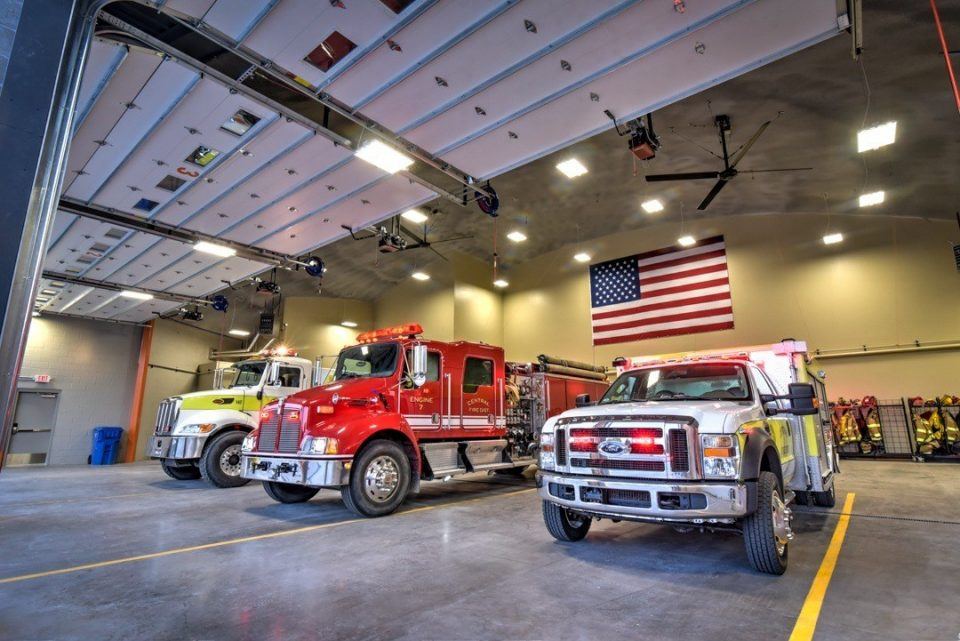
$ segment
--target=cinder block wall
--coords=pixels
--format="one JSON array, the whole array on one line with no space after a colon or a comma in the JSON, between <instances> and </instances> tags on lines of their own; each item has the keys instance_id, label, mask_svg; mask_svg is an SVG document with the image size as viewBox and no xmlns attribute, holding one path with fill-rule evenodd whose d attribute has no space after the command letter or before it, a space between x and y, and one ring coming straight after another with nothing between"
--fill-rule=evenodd
<instances>
[{"instance_id":1,"label":"cinder block wall","mask_svg":"<svg viewBox=\"0 0 960 641\"><path fill-rule=\"evenodd\" d=\"M32 319L21 376L28 377L39 374L48 374L53 378L49 384L20 381L19 389L41 389L60 393L48 464L85 464L91 448L91 429L97 425L127 426L136 372L141 331L140 327L69 318L48 316Z\"/></svg>"}]
</instances>

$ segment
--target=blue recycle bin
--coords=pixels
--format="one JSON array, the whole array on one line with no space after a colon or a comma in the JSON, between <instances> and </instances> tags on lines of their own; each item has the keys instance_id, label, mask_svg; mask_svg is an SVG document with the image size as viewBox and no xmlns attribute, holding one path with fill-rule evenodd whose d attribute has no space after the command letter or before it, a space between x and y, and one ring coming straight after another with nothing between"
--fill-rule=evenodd
<instances>
[{"instance_id":1,"label":"blue recycle bin","mask_svg":"<svg viewBox=\"0 0 960 641\"><path fill-rule=\"evenodd\" d=\"M120 449L122 435L124 430L120 427L106 426L99 426L94 428L93 433L93 443L90 458L90 464L95 465L111 465L117 462Z\"/></svg>"}]
</instances>

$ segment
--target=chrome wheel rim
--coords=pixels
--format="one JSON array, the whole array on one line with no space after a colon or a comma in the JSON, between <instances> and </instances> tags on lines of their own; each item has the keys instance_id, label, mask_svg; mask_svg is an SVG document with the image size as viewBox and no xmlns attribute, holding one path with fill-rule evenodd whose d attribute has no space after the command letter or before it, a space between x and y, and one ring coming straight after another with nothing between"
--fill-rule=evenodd
<instances>
[{"instance_id":1,"label":"chrome wheel rim","mask_svg":"<svg viewBox=\"0 0 960 641\"><path fill-rule=\"evenodd\" d=\"M367 497L373 501L380 503L387 502L396 492L400 481L399 466L391 456L381 455L372 460L365 470L364 477L364 491Z\"/></svg>"},{"instance_id":2,"label":"chrome wheel rim","mask_svg":"<svg viewBox=\"0 0 960 641\"><path fill-rule=\"evenodd\" d=\"M228 476L239 476L240 472L241 444L236 444L228 447L221 453L219 460L220 470Z\"/></svg>"},{"instance_id":3,"label":"chrome wheel rim","mask_svg":"<svg viewBox=\"0 0 960 641\"><path fill-rule=\"evenodd\" d=\"M582 516L568 510L566 512L566 517L568 522L571 527L578 529L582 527L585 521L585 517Z\"/></svg>"},{"instance_id":4,"label":"chrome wheel rim","mask_svg":"<svg viewBox=\"0 0 960 641\"><path fill-rule=\"evenodd\" d=\"M785 504L781 498L779 492L774 490L771 501L772 505L772 524L776 547L778 555L783 556L789 539L789 518Z\"/></svg>"}]
</instances>

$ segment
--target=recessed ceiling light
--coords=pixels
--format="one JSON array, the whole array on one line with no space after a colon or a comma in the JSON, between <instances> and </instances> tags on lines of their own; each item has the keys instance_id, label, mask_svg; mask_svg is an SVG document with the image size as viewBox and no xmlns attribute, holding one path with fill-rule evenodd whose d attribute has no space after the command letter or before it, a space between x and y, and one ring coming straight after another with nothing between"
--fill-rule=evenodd
<instances>
[{"instance_id":1,"label":"recessed ceiling light","mask_svg":"<svg viewBox=\"0 0 960 641\"><path fill-rule=\"evenodd\" d=\"M228 334L233 336L244 337L249 336L251 332L247 330L239 329L229 329Z\"/></svg>"},{"instance_id":2,"label":"recessed ceiling light","mask_svg":"<svg viewBox=\"0 0 960 641\"><path fill-rule=\"evenodd\" d=\"M505 288L509 286L509 282L504 279L500 278L492 282L495 287L501 288Z\"/></svg>"},{"instance_id":3,"label":"recessed ceiling light","mask_svg":"<svg viewBox=\"0 0 960 641\"><path fill-rule=\"evenodd\" d=\"M350 328L355 328L359 325L356 322L347 320L345 320L341 322L342 326Z\"/></svg>"},{"instance_id":4,"label":"recessed ceiling light","mask_svg":"<svg viewBox=\"0 0 960 641\"><path fill-rule=\"evenodd\" d=\"M527 240L527 236L523 233L517 230L514 230L507 234L506 237L513 242L518 243L522 242Z\"/></svg>"},{"instance_id":5,"label":"recessed ceiling light","mask_svg":"<svg viewBox=\"0 0 960 641\"><path fill-rule=\"evenodd\" d=\"M858 132L858 151L863 152L877 149L884 146L891 144L895 141L896 133L896 120L873 127Z\"/></svg>"},{"instance_id":6,"label":"recessed ceiling light","mask_svg":"<svg viewBox=\"0 0 960 641\"><path fill-rule=\"evenodd\" d=\"M417 280L422 281L426 281L430 279L430 275L424 272L420 271L416 271L411 274L411 277Z\"/></svg>"},{"instance_id":7,"label":"recessed ceiling light","mask_svg":"<svg viewBox=\"0 0 960 641\"><path fill-rule=\"evenodd\" d=\"M556 165L556 168L569 178L575 178L588 172L587 168L578 160L575 158L571 158Z\"/></svg>"},{"instance_id":8,"label":"recessed ceiling light","mask_svg":"<svg viewBox=\"0 0 960 641\"><path fill-rule=\"evenodd\" d=\"M590 254L583 252L579 252L572 257L578 262L583 263L589 262L592 258Z\"/></svg>"},{"instance_id":9,"label":"recessed ceiling light","mask_svg":"<svg viewBox=\"0 0 960 641\"><path fill-rule=\"evenodd\" d=\"M881 190L879 191L873 192L860 195L859 200L859 206L864 207L876 205L884 202L885 196L885 192Z\"/></svg>"},{"instance_id":10,"label":"recessed ceiling light","mask_svg":"<svg viewBox=\"0 0 960 641\"><path fill-rule=\"evenodd\" d=\"M415 224L422 224L428 220L428 216L419 210L415 209L411 209L402 213L401 217Z\"/></svg>"},{"instance_id":11,"label":"recessed ceiling light","mask_svg":"<svg viewBox=\"0 0 960 641\"><path fill-rule=\"evenodd\" d=\"M822 239L825 244L829 245L838 243L842 242L844 238L842 233L833 233L824 235Z\"/></svg>"},{"instance_id":12,"label":"recessed ceiling light","mask_svg":"<svg viewBox=\"0 0 960 641\"><path fill-rule=\"evenodd\" d=\"M237 250L233 248L204 241L199 241L194 244L194 250L210 254L221 257L228 257L236 255Z\"/></svg>"},{"instance_id":13,"label":"recessed ceiling light","mask_svg":"<svg viewBox=\"0 0 960 641\"><path fill-rule=\"evenodd\" d=\"M690 247L696 244L696 239L689 235L685 235L677 239L678 244L684 247Z\"/></svg>"},{"instance_id":14,"label":"recessed ceiling light","mask_svg":"<svg viewBox=\"0 0 960 641\"><path fill-rule=\"evenodd\" d=\"M646 213L656 213L662 211L664 207L661 201L657 199L652 199L642 203L641 206Z\"/></svg>"},{"instance_id":15,"label":"recessed ceiling light","mask_svg":"<svg viewBox=\"0 0 960 641\"><path fill-rule=\"evenodd\" d=\"M155 297L151 294L144 292L129 290L124 290L120 292L120 296L127 298L139 300L149 300Z\"/></svg>"},{"instance_id":16,"label":"recessed ceiling light","mask_svg":"<svg viewBox=\"0 0 960 641\"><path fill-rule=\"evenodd\" d=\"M414 160L402 153L380 141L375 139L368 142L357 150L355 155L360 158L391 174L407 168L413 164Z\"/></svg>"}]
</instances>

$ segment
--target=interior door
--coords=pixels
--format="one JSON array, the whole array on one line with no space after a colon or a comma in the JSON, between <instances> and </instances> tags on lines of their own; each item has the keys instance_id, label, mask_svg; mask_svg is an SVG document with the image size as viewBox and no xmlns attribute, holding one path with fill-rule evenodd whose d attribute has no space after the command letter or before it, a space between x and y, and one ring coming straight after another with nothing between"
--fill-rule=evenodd
<instances>
[{"instance_id":1,"label":"interior door","mask_svg":"<svg viewBox=\"0 0 960 641\"><path fill-rule=\"evenodd\" d=\"M412 362L412 350L408 350L404 365L403 388L401 394L401 412L413 430L439 430L441 417L444 413L444 396L446 392L443 386L441 374L443 370L441 354L436 351L428 351L427 360L427 371L426 382L418 388L408 382L407 364Z\"/></svg>"},{"instance_id":2,"label":"interior door","mask_svg":"<svg viewBox=\"0 0 960 641\"><path fill-rule=\"evenodd\" d=\"M7 450L6 463L12 465L45 464L47 460L56 416L58 393L42 391L18 391L13 427Z\"/></svg>"},{"instance_id":3,"label":"interior door","mask_svg":"<svg viewBox=\"0 0 960 641\"><path fill-rule=\"evenodd\" d=\"M495 428L496 412L496 393L494 371L495 365L493 360L485 357L473 356L466 356L464 363L462 386L461 419L463 430Z\"/></svg>"}]
</instances>

